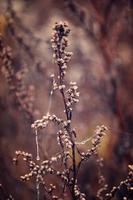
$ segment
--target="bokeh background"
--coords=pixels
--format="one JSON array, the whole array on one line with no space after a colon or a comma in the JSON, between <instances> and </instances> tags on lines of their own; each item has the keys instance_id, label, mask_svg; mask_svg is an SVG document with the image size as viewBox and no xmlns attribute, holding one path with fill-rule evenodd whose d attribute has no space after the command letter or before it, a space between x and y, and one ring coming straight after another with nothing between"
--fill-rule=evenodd
<instances>
[{"instance_id":1,"label":"bokeh background","mask_svg":"<svg viewBox=\"0 0 133 200\"><path fill-rule=\"evenodd\" d=\"M47 113L51 84L50 75L57 72L57 68L53 61L51 44L50 40L53 26L56 22L63 21L67 21L71 30L68 49L74 54L69 64L68 72L66 77L67 81L76 81L80 92L80 101L76 107L73 116L73 125L77 132L78 141L80 141L89 137L93 134L97 125L103 124L108 127L108 134L103 140L99 149L99 155L104 158L104 163L103 172L110 189L126 177L128 169L128 164L132 164L133 152L133 135L133 66L133 44L132 40L133 36L133 2L130 0L92 0L83 1L79 0L15 0L17 1L0 0L0 32L5 39L8 45L12 48L14 64L14 68L17 72L24 66L29 69L23 81L26 86L30 86L34 93L34 119L38 119ZM0 200L6 199L3 195L3 189L5 194L12 194L15 200L20 199L31 200L35 199L35 188L33 183L22 183L18 178L26 171L23 162L17 167L13 165L12 160L15 151L19 149L30 152L35 156L35 138L31 126L32 120L26 117L25 113L21 112L15 101L15 95L9 92L9 86L1 72L0 74L0 182L2 186ZM95 199L95 193L97 189L97 170L95 160L92 159L86 163L81 172L80 181L82 191L87 194L87 199ZM45 159L45 155L51 155L57 151L56 138L54 128L43 132L39 137L42 160ZM55 93L52 100L51 112L61 116L63 108L61 102L60 95ZM80 149L87 149L90 144L88 143ZM9 24L13 24L15 32L13 32ZM17 37L23 39L23 41L16 40Z\"/></svg>"}]
</instances>

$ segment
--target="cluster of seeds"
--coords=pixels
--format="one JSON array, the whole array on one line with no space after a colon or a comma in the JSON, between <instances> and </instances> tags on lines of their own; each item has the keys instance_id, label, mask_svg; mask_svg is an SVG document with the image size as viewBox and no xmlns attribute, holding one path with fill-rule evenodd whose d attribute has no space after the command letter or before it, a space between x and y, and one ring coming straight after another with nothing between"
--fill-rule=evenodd
<instances>
[{"instance_id":1,"label":"cluster of seeds","mask_svg":"<svg viewBox=\"0 0 133 200\"><path fill-rule=\"evenodd\" d=\"M35 121L31 126L31 128L36 129L46 128L50 121L51 122L52 122L58 125L62 124L65 122L63 120L57 117L55 116L57 115L52 114L54 115L47 114L47 115L42 117L42 119L38 120Z\"/></svg>"},{"instance_id":2,"label":"cluster of seeds","mask_svg":"<svg viewBox=\"0 0 133 200\"><path fill-rule=\"evenodd\" d=\"M74 189L75 195L77 199L81 200L85 200L85 194L80 192L80 190L77 184L75 184Z\"/></svg>"},{"instance_id":3,"label":"cluster of seeds","mask_svg":"<svg viewBox=\"0 0 133 200\"><path fill-rule=\"evenodd\" d=\"M96 128L95 133L91 141L92 141L92 148L87 150L86 154L85 152L82 152L81 155L82 160L83 160L90 157L91 156L97 153L97 149L101 142L101 138L106 135L107 128L103 125L101 126L97 126L97 130Z\"/></svg>"},{"instance_id":4,"label":"cluster of seeds","mask_svg":"<svg viewBox=\"0 0 133 200\"><path fill-rule=\"evenodd\" d=\"M67 38L69 34L70 30L68 27L67 23L59 22L61 23L56 23L54 28L54 32L53 32L51 41L52 43L52 47L54 51L53 58L54 56L55 62L57 64L59 68L59 73L58 80L59 78L58 88L60 91L64 93L64 88L65 90L66 86L64 83L64 77L66 73L67 65L71 58L72 54L72 52L68 52L67 53L66 48L68 45L68 38Z\"/></svg>"},{"instance_id":5,"label":"cluster of seeds","mask_svg":"<svg viewBox=\"0 0 133 200\"><path fill-rule=\"evenodd\" d=\"M79 98L78 85L77 87L76 82L70 82L70 87L66 92L67 103L67 107L68 107L71 112L72 110L72 108L75 103L79 102Z\"/></svg>"},{"instance_id":6,"label":"cluster of seeds","mask_svg":"<svg viewBox=\"0 0 133 200\"><path fill-rule=\"evenodd\" d=\"M100 144L101 137L105 136L106 135L105 131L108 129L103 125L101 126L97 126L97 127L95 131L94 138L93 136L92 143L95 148L96 147Z\"/></svg>"},{"instance_id":7,"label":"cluster of seeds","mask_svg":"<svg viewBox=\"0 0 133 200\"><path fill-rule=\"evenodd\" d=\"M25 161L29 169L29 173L26 174L20 177L21 180L25 182L25 181L29 181L32 177L35 177L37 182L37 183L42 184L46 192L50 195L52 199L56 199L57 196L53 195L53 193L56 188L56 186L52 184L46 185L44 177L47 175L54 175L58 177L61 181L67 184L68 184L68 180L69 181L66 174L68 174L68 172L69 171L65 170L61 172L54 168L54 163L58 163L62 158L62 156L59 152L57 155L51 157L51 159L42 161L41 164L36 164L33 160L32 155L26 152L20 150L15 152L16 156L13 160L14 164L17 165L20 157ZM70 156L68 151L64 152L65 158L66 159L68 159Z\"/></svg>"},{"instance_id":8,"label":"cluster of seeds","mask_svg":"<svg viewBox=\"0 0 133 200\"><path fill-rule=\"evenodd\" d=\"M68 134L68 133L65 129L64 131L60 130L57 132L57 141L59 145L62 144L64 148L65 147L69 149L71 149L72 145L72 142L69 135Z\"/></svg>"},{"instance_id":9,"label":"cluster of seeds","mask_svg":"<svg viewBox=\"0 0 133 200\"><path fill-rule=\"evenodd\" d=\"M133 165L129 165L129 170L127 178L123 181L121 181L119 185L117 187L113 187L111 191L109 192L111 193L107 193L105 197L106 200L109 200L114 199L118 196L116 195L121 195L121 199L125 200L132 199L133 189Z\"/></svg>"},{"instance_id":10,"label":"cluster of seeds","mask_svg":"<svg viewBox=\"0 0 133 200\"><path fill-rule=\"evenodd\" d=\"M53 74L51 75L52 81L52 92L57 89L58 89L58 85L55 79L55 75Z\"/></svg>"},{"instance_id":11,"label":"cluster of seeds","mask_svg":"<svg viewBox=\"0 0 133 200\"><path fill-rule=\"evenodd\" d=\"M62 71L64 71L64 73L67 68L67 64L70 60L72 55L72 52L66 52L65 50L68 45L68 38L67 38L70 31L70 29L68 27L67 23L59 22L61 23L56 23L54 29L53 29L54 31L52 35L51 44L52 42L52 47L54 51L53 58L54 56L55 62L56 63L61 66Z\"/></svg>"}]
</instances>

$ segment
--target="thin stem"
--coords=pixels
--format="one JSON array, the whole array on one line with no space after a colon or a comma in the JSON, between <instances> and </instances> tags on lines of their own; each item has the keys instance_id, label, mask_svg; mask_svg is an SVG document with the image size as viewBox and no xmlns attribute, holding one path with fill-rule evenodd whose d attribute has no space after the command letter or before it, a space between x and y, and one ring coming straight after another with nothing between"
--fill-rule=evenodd
<instances>
[{"instance_id":1,"label":"thin stem","mask_svg":"<svg viewBox=\"0 0 133 200\"><path fill-rule=\"evenodd\" d=\"M35 131L35 135L36 145L36 160L39 161L40 160L39 147L38 134L37 128Z\"/></svg>"},{"instance_id":2,"label":"thin stem","mask_svg":"<svg viewBox=\"0 0 133 200\"><path fill-rule=\"evenodd\" d=\"M73 179L72 192L71 190L73 200L76 200L74 189L76 180L76 166L75 151L76 150L74 141L73 140L73 135L71 134L72 130L71 132L71 127L70 122L67 127L67 131L70 137L72 144L72 154L73 170ZM63 87L60 91L61 92L64 104L66 116L67 120L71 120L71 113L69 113L67 105L65 95ZM64 76L62 72L62 66L61 64L57 65L59 66L60 81L60 85L63 85L64 84L64 80L63 78ZM58 55L61 60L62 56L60 49L61 49L61 42L62 38L61 37L58 45Z\"/></svg>"},{"instance_id":3,"label":"thin stem","mask_svg":"<svg viewBox=\"0 0 133 200\"><path fill-rule=\"evenodd\" d=\"M38 177L36 180L36 186L37 196L37 200L40 200L40 183L38 181Z\"/></svg>"},{"instance_id":4,"label":"thin stem","mask_svg":"<svg viewBox=\"0 0 133 200\"><path fill-rule=\"evenodd\" d=\"M50 113L52 102L53 90L51 90L49 100L48 108L47 115L50 114Z\"/></svg>"},{"instance_id":5,"label":"thin stem","mask_svg":"<svg viewBox=\"0 0 133 200\"><path fill-rule=\"evenodd\" d=\"M36 128L35 132L36 146L36 160L39 161L40 160L39 149L38 135L38 132ZM37 200L40 200L40 185L38 181L38 175L36 178L36 188L37 196Z\"/></svg>"}]
</instances>

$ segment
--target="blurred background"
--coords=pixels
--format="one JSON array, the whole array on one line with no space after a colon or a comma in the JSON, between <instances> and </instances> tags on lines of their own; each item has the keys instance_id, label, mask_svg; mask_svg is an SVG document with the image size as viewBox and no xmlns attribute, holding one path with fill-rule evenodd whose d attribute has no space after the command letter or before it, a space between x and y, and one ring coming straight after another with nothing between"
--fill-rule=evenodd
<instances>
[{"instance_id":1,"label":"blurred background","mask_svg":"<svg viewBox=\"0 0 133 200\"><path fill-rule=\"evenodd\" d=\"M25 199L26 200L35 199L35 188L33 183L23 183L18 179L25 171L25 167L23 163L16 167L12 164L12 159L16 150L22 150L27 151L35 156L35 139L34 134L31 128L31 124L35 119L39 119L47 113L50 96L51 82L50 75L57 72L57 68L52 57L51 38L52 29L55 23L61 21L67 21L71 32L69 38L69 45L68 50L73 51L73 56L70 62L66 77L67 81L76 81L80 92L80 101L76 106L73 115L73 126L77 132L77 139L80 141L89 137L93 134L97 125L104 125L108 127L108 134L104 138L98 152L104 159L103 173L109 186L109 190L114 186L118 185L121 180L125 179L128 171L128 164L132 164L133 152L132 137L133 131L133 62L133 2L130 0L84 0L15 0L0 0L0 33L8 45L12 48L13 60L13 65L15 72L19 74L19 71L23 68L28 70L23 79L23 83L30 93L31 104L30 117L20 110L16 94L10 92L10 87L1 71L0 76L0 182L2 185L0 200L3 200L7 194L12 194L15 200ZM92 159L83 166L79 180L81 186L81 190L86 193L88 199L92 200L96 199L95 195L97 188L97 169L95 161ZM42 131L39 137L39 143L41 151L41 158L45 160L45 155L51 155L57 151L56 137L54 129ZM61 117L63 108L59 94L55 93L52 98L51 112ZM87 149L90 145L88 142L85 146L81 146L81 150Z\"/></svg>"}]
</instances>

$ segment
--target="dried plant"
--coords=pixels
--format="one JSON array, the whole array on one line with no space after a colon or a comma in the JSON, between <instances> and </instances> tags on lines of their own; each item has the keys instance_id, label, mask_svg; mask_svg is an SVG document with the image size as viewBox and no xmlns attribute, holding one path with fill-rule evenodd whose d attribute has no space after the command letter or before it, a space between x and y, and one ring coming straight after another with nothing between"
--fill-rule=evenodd
<instances>
[{"instance_id":1,"label":"dried plant","mask_svg":"<svg viewBox=\"0 0 133 200\"><path fill-rule=\"evenodd\" d=\"M25 85L23 80L26 73L27 73L27 68L25 67L20 68L22 69L17 70L15 69L13 64L14 62L11 48L7 45L5 38L1 35L0 36L0 69L7 82L9 86L10 92L14 95L16 104L18 105L21 111L23 111L30 120L32 122L34 119L33 103L34 99L34 86L32 85L27 86Z\"/></svg>"},{"instance_id":2,"label":"dried plant","mask_svg":"<svg viewBox=\"0 0 133 200\"><path fill-rule=\"evenodd\" d=\"M111 191L109 192L111 193L107 193L105 197L105 199L109 200L111 199L118 198L116 199L130 200L132 199L133 191L133 165L129 165L129 170L128 175L125 180L120 182L120 183L117 187L113 187Z\"/></svg>"},{"instance_id":3,"label":"dried plant","mask_svg":"<svg viewBox=\"0 0 133 200\"><path fill-rule=\"evenodd\" d=\"M133 186L132 165L129 165L129 173L126 178L127 167L132 161L132 85L131 48L132 32L133 22L132 17L133 5L131 0L120 0L84 1L70 0L60 1L60 6L53 1L32 0L24 1L2 0L0 3L0 17L0 70L1 74L6 80L12 97L9 96L5 102L3 97L5 82L1 79L0 104L0 109L2 118L0 129L1 162L0 169L0 199L4 200L17 198L22 199L29 198L33 199L33 195L37 192L37 199L62 199L66 200L70 199L131 200L133 195L132 188ZM70 31L66 23L56 23L51 40L54 53L53 56L56 66L50 78L51 82L49 100L44 99L47 95L47 83L46 79L52 69L47 68L50 64L49 52L52 48L47 48L47 33L50 27L46 25L52 23L53 18L60 17L64 18L72 23L75 35L80 38L78 42L73 37L73 51L76 54L74 64L78 68L69 68L69 62L73 53L67 51L68 38ZM94 134L86 139L79 141L78 140L83 132L88 134L88 125L90 130L93 123L98 120L101 112L103 123L110 127L111 135L103 140L102 147L97 151L106 128L103 126L98 126ZM19 169L20 171L25 167L29 169L16 181L13 172L14 166L8 165L8 161L11 163L6 154L10 157L12 153L18 144L20 140L20 149L30 148L33 153L28 153L20 150L16 151L16 155L13 160L14 164L21 165ZM79 100L79 94L76 82L67 83L66 73L70 71L76 80L80 82L81 92L84 95L81 101L85 102L75 110L75 118L73 118L75 107ZM48 107L43 117L34 109L34 103L44 111L46 105L48 102ZM18 118L17 107L25 114L26 118ZM88 106L88 100L92 93L93 104ZM27 144L32 143L35 138L35 147L27 147ZM30 127L31 123L31 130L24 128L23 120L26 120L25 125ZM73 121L77 121L80 125L74 124L79 130L75 130ZM34 139L29 137L29 131L33 132ZM93 60L90 52L96 53ZM21 185L23 190L16 190ZM101 155L106 159L104 164ZM19 159L25 160L23 165ZM50 140L53 147L49 148ZM57 104L62 106L57 110ZM33 87L34 82L38 88ZM93 166L95 166L95 172L93 173ZM19 133L24 130L24 135ZM25 182L17 184L21 180ZM4 147L9 146L9 150ZM30 26L25 25L29 22ZM18 128L15 131L14 126ZM34 148L36 152L34 157ZM7 119L10 124L6 123ZM80 54L81 58L77 58ZM9 140L13 138L13 142ZM41 92L43 88L44 93ZM110 148L106 145L109 144ZM45 50L44 58L43 54Z\"/></svg>"},{"instance_id":4,"label":"dried plant","mask_svg":"<svg viewBox=\"0 0 133 200\"><path fill-rule=\"evenodd\" d=\"M70 32L67 23L60 22L55 24L54 30L51 41L54 52L53 56L58 67L58 74L56 78L54 74L51 76L53 80L53 87L51 91L51 96L55 91L59 91L64 105L64 111L65 115L64 118L57 117L55 114L50 114L50 108L45 116L40 119L35 121L31 126L35 133L36 141L36 153L37 151L36 161L33 160L33 156L28 153L20 151L16 151L16 156L13 160L15 164L18 164L19 159L20 155L26 163L29 168L29 173L21 177L22 181L27 181L34 177L36 181L37 199L40 199L40 185L43 185L43 188L48 199L64 199L66 196L74 200L86 200L85 194L81 192L78 182L79 171L81 166L83 162L87 160L92 156L97 154L97 149L101 141L101 138L105 135L106 127L102 125L103 126L98 126L93 137L91 138L92 142L92 147L85 152L80 152L80 146L86 143L90 138L87 139L80 142L77 141L76 136L77 134L74 128L72 128L72 118L73 110L75 105L79 100L79 96L78 87L75 82L71 82L68 84L66 84L65 77L67 70L68 64L71 58L72 54L71 52L67 52L66 49L68 45L68 36ZM59 146L60 151L54 155L52 157L42 161L39 153L38 134L41 134L40 130L46 128L51 122L58 128L58 132L56 133L57 143ZM52 184L48 184L44 178L49 175L52 175L58 178L61 182L63 186L61 194L56 191L56 185ZM77 162L76 157L77 153L80 158L80 162ZM61 170L56 167L60 162ZM100 163L100 159L98 162Z\"/></svg>"}]
</instances>

